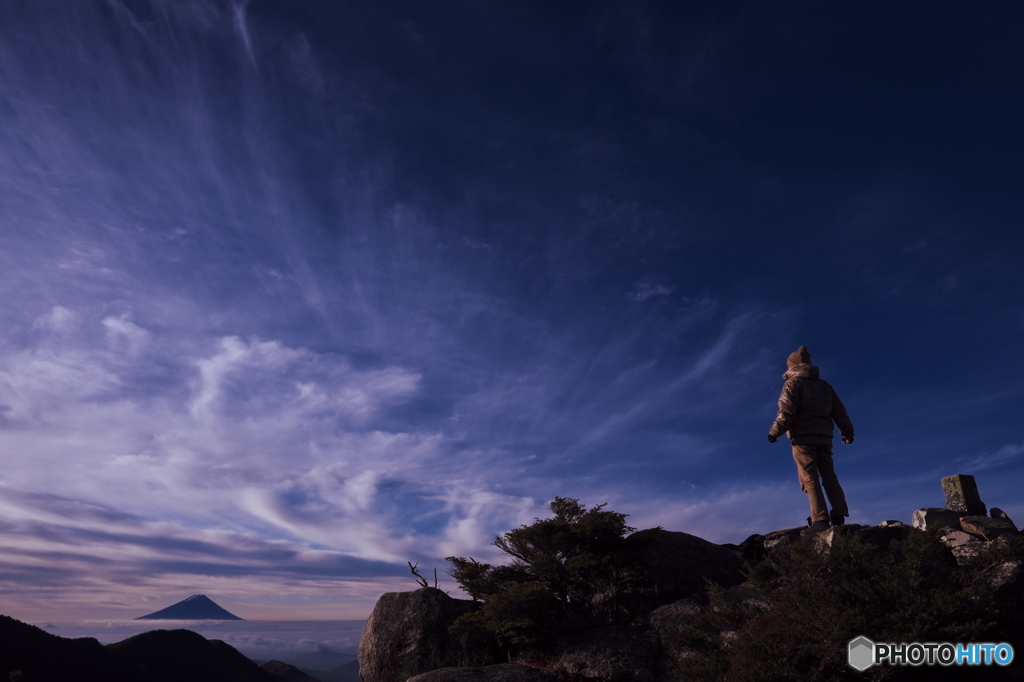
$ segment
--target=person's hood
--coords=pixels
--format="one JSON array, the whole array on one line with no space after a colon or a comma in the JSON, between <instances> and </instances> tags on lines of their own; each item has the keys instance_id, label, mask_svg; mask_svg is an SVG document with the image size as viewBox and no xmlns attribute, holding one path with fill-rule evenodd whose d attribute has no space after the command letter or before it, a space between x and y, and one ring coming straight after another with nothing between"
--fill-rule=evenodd
<instances>
[{"instance_id":1,"label":"person's hood","mask_svg":"<svg viewBox=\"0 0 1024 682\"><path fill-rule=\"evenodd\" d=\"M820 379L820 372L818 367L810 364L799 364L787 370L782 376L785 379L805 378Z\"/></svg>"}]
</instances>

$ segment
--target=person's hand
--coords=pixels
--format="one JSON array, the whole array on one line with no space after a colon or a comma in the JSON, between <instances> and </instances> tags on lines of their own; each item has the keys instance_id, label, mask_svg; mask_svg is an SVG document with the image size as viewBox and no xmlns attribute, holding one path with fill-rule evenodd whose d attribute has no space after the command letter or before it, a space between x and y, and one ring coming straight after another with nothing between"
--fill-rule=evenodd
<instances>
[{"instance_id":1,"label":"person's hand","mask_svg":"<svg viewBox=\"0 0 1024 682\"><path fill-rule=\"evenodd\" d=\"M770 443L775 443L779 439L775 436L769 434L767 438Z\"/></svg>"},{"instance_id":2,"label":"person's hand","mask_svg":"<svg viewBox=\"0 0 1024 682\"><path fill-rule=\"evenodd\" d=\"M843 438L842 441L843 443L848 445L853 443L853 438Z\"/></svg>"}]
</instances>

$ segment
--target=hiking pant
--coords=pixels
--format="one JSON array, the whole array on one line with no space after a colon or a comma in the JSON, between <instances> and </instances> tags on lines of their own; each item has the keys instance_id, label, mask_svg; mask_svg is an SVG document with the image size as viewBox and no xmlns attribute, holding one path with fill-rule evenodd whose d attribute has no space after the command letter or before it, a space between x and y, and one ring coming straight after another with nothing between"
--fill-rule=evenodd
<instances>
[{"instance_id":1,"label":"hiking pant","mask_svg":"<svg viewBox=\"0 0 1024 682\"><path fill-rule=\"evenodd\" d=\"M798 444L793 443L792 448L798 471L798 475L802 490L807 493L809 498L812 522L829 519L830 515L826 505L825 494L832 506L832 514L838 516L848 516L849 514L844 492L835 473L834 468L831 444L817 445ZM825 495L821 492L823 486Z\"/></svg>"}]
</instances>

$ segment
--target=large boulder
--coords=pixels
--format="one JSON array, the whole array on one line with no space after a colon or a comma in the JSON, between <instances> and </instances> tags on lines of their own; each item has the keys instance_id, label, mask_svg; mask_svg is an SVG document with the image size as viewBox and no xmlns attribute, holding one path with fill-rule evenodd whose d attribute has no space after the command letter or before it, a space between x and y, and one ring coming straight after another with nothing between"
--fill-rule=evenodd
<instances>
[{"instance_id":1,"label":"large boulder","mask_svg":"<svg viewBox=\"0 0 1024 682\"><path fill-rule=\"evenodd\" d=\"M1007 518L992 518L984 516L966 516L960 519L960 528L965 532L978 536L987 541L991 541L1002 535L1017 535L1018 531L1013 523Z\"/></svg>"},{"instance_id":2,"label":"large boulder","mask_svg":"<svg viewBox=\"0 0 1024 682\"><path fill-rule=\"evenodd\" d=\"M993 507L990 511L990 516L994 519L1002 519L1008 522L1016 528L1012 521L1005 511L997 507Z\"/></svg>"},{"instance_id":3,"label":"large boulder","mask_svg":"<svg viewBox=\"0 0 1024 682\"><path fill-rule=\"evenodd\" d=\"M950 549L958 565L962 565L967 564L979 556L987 548L987 542L965 533L970 539L964 542L960 542L959 536L954 536L950 538L951 542L944 539L943 540ZM945 539L951 536L944 536Z\"/></svg>"},{"instance_id":4,"label":"large boulder","mask_svg":"<svg viewBox=\"0 0 1024 682\"><path fill-rule=\"evenodd\" d=\"M674 532L657 529L647 529L632 534L625 539L637 556L640 574L631 598L636 613L644 613L685 598L706 601L707 581L727 587L738 585L745 580L741 572L744 562L738 552L683 532Z\"/></svg>"},{"instance_id":5,"label":"large boulder","mask_svg":"<svg viewBox=\"0 0 1024 682\"><path fill-rule=\"evenodd\" d=\"M765 558L768 559L770 565L780 556L784 556L787 552L786 548L800 541L803 536L802 532L808 528L807 526L797 527L777 530L767 533L764 537L763 543L765 550Z\"/></svg>"},{"instance_id":6,"label":"large boulder","mask_svg":"<svg viewBox=\"0 0 1024 682\"><path fill-rule=\"evenodd\" d=\"M913 512L912 521L913 527L922 530L928 530L934 528L943 528L960 529L960 519L965 513L942 508L922 508Z\"/></svg>"},{"instance_id":7,"label":"large boulder","mask_svg":"<svg viewBox=\"0 0 1024 682\"><path fill-rule=\"evenodd\" d=\"M756 562L763 560L766 555L766 546L765 544L766 536L759 534L753 534L741 543L735 548L742 558L749 561Z\"/></svg>"},{"instance_id":8,"label":"large boulder","mask_svg":"<svg viewBox=\"0 0 1024 682\"><path fill-rule=\"evenodd\" d=\"M960 547L973 541L980 542L972 535L961 530L949 530L946 534L940 537L940 541L950 548Z\"/></svg>"},{"instance_id":9,"label":"large boulder","mask_svg":"<svg viewBox=\"0 0 1024 682\"><path fill-rule=\"evenodd\" d=\"M833 526L820 533L815 539L818 550L828 552L837 538L852 536L877 548L881 551L889 551L908 539L911 534L919 532L912 527L901 523L894 525L886 521L886 525L870 526L866 525L852 524Z\"/></svg>"},{"instance_id":10,"label":"large boulder","mask_svg":"<svg viewBox=\"0 0 1024 682\"><path fill-rule=\"evenodd\" d=\"M847 525L832 526L820 533L808 536L818 549L823 552L829 552L836 538L845 536L856 535L867 526L859 524L845 524Z\"/></svg>"},{"instance_id":11,"label":"large boulder","mask_svg":"<svg viewBox=\"0 0 1024 682\"><path fill-rule=\"evenodd\" d=\"M449 632L449 628L461 615L480 607L478 602L454 599L441 590L427 587L412 592L386 593L380 597L365 625L358 649L359 669L363 682L404 682L415 675L447 667L488 665L495 662L490 639L480 633L469 630L456 635Z\"/></svg>"},{"instance_id":12,"label":"large boulder","mask_svg":"<svg viewBox=\"0 0 1024 682\"><path fill-rule=\"evenodd\" d=\"M486 666L458 667L448 667L417 675L409 678L408 682L557 682L557 678L543 671L527 666L514 663L506 663Z\"/></svg>"},{"instance_id":13,"label":"large boulder","mask_svg":"<svg viewBox=\"0 0 1024 682\"><path fill-rule=\"evenodd\" d=\"M906 541L911 533L919 532L911 526L901 524L897 526L892 525L884 526L879 525L873 526L864 526L855 532L858 538L882 550L888 550L896 544L900 544Z\"/></svg>"}]
</instances>

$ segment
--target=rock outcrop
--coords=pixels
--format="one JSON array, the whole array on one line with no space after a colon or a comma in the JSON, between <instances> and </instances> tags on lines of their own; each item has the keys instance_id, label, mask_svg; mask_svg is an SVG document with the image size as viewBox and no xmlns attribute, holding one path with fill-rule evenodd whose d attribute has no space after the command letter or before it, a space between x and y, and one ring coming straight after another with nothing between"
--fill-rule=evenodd
<instances>
[{"instance_id":1,"label":"rock outcrop","mask_svg":"<svg viewBox=\"0 0 1024 682\"><path fill-rule=\"evenodd\" d=\"M404 682L411 677L442 668L487 665L495 662L489 639L469 631L457 636L450 633L449 628L461 615L479 607L479 603L468 600L453 599L441 590L427 587L411 592L387 593L381 596L365 625L358 652L359 670L364 682Z\"/></svg>"},{"instance_id":2,"label":"rock outcrop","mask_svg":"<svg viewBox=\"0 0 1024 682\"><path fill-rule=\"evenodd\" d=\"M816 537L816 542L820 551L829 551L836 537L844 535L851 535L877 549L879 553L890 552L895 545L904 542L911 533L920 532L905 524L868 526L856 524L848 524L829 528ZM948 578L958 564L956 557L948 544L936 543L930 546L930 551L923 556L920 568L920 578L928 584L936 584Z\"/></svg>"},{"instance_id":3,"label":"rock outcrop","mask_svg":"<svg viewBox=\"0 0 1024 682\"><path fill-rule=\"evenodd\" d=\"M993 507L990 517L973 514L981 503L971 476L955 476L942 480L949 502L946 508L922 508L913 513L912 525L891 519L876 525L846 524L804 536L805 527L784 529L750 537L740 545L716 545L690 534L653 529L639 531L625 538L640 561L635 578L618 598L625 600L633 620L564 634L515 650L516 663L488 665L495 653L484 640L469 641L451 636L447 628L460 615L477 606L472 602L452 599L435 589L383 595L366 626L359 654L363 682L469 682L547 682L551 680L666 682L675 679L679 666L691 665L707 653L693 647L707 646L709 622L722 652L751 636L751 628L741 631L716 615L718 608L737 609L769 631L780 613L790 612L792 592L785 588L769 593L744 580L744 567L764 575L782 576L814 553L827 554L852 547L882 561L870 569L883 574L909 551L913 552L914 589L942 591L963 577L958 570L979 570L972 560L991 548L1009 547L1008 554L988 554L979 576L990 588L992 617L1014 628L1024 628L1024 563L1020 555L1018 530L1003 511ZM925 540L922 531L942 530L938 541ZM718 585L709 602L709 584Z\"/></svg>"},{"instance_id":4,"label":"rock outcrop","mask_svg":"<svg viewBox=\"0 0 1024 682\"><path fill-rule=\"evenodd\" d=\"M966 516L960 519L960 526L963 531L978 536L985 541L991 541L1002 535L1017 535L1017 530L1013 523L1007 519L1001 518L991 518L984 516Z\"/></svg>"},{"instance_id":5,"label":"rock outcrop","mask_svg":"<svg viewBox=\"0 0 1024 682\"><path fill-rule=\"evenodd\" d=\"M1003 536L1014 536L1018 534L1018 529L1003 510L993 507L989 516L985 515L986 507L982 500L973 476L959 474L943 478L941 482L946 501L946 508L922 508L914 511L912 521L913 527L922 530L937 528L948 529L941 539L942 543L949 548L958 564L964 564L981 553L989 543Z\"/></svg>"},{"instance_id":6,"label":"rock outcrop","mask_svg":"<svg viewBox=\"0 0 1024 682\"><path fill-rule=\"evenodd\" d=\"M996 519L1002 519L1014 524L1010 518L1006 513L1006 512L999 508L993 507L990 511L990 517Z\"/></svg>"},{"instance_id":7,"label":"rock outcrop","mask_svg":"<svg viewBox=\"0 0 1024 682\"><path fill-rule=\"evenodd\" d=\"M652 529L638 531L626 538L627 543L635 547L643 575L640 586L632 596L632 607L634 611L650 612L659 607L686 598L705 600L708 581L726 587L737 585L745 581L742 574L743 560L738 552L686 533Z\"/></svg>"},{"instance_id":8,"label":"rock outcrop","mask_svg":"<svg viewBox=\"0 0 1024 682\"><path fill-rule=\"evenodd\" d=\"M798 541L806 527L799 527L783 529L772 531L764 535L763 545L767 554L771 554L772 550L777 547L783 547L792 542Z\"/></svg>"}]
</instances>

